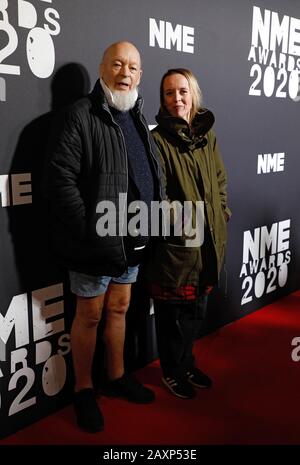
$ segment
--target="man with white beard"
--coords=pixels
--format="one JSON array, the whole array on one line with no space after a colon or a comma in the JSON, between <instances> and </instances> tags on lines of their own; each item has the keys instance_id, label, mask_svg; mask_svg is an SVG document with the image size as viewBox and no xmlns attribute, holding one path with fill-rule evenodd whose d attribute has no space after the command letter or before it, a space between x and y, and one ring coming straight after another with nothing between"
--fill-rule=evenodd
<instances>
[{"instance_id":1,"label":"man with white beard","mask_svg":"<svg viewBox=\"0 0 300 465\"><path fill-rule=\"evenodd\" d=\"M88 432L102 431L104 424L103 416L97 403L92 380L92 364L96 345L97 327L105 312L105 324L103 338L106 351L107 378L104 393L110 396L122 397L132 402L145 403L154 401L154 393L124 371L125 316L130 302L131 286L136 280L139 264L149 235L126 236L122 234L129 219L126 206L120 213L119 194L126 195L127 205L136 200L144 202L150 209L151 201L163 199L159 165L155 153L155 148L145 120L141 112L143 103L137 88L142 74L140 55L135 46L128 42L118 42L105 49L100 66L100 77L91 93L68 108L64 122L64 126L55 140L45 166L44 188L51 212L52 243L54 252L58 258L69 270L71 290L76 296L76 311L71 330L71 342L75 381L74 406L78 426ZM95 230L98 218L97 205L106 200L112 201L116 206L116 217L124 219L116 235L101 234Z\"/></svg>"}]
</instances>

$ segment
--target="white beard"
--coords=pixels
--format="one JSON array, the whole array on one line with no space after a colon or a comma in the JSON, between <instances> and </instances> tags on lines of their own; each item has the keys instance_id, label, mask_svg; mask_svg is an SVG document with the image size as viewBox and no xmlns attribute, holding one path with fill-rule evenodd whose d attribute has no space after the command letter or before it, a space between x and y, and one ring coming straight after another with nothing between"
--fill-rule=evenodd
<instances>
[{"instance_id":1,"label":"white beard","mask_svg":"<svg viewBox=\"0 0 300 465\"><path fill-rule=\"evenodd\" d=\"M128 111L134 107L138 96L138 92L137 87L127 92L114 90L115 91L110 90L101 78L100 81L106 97L110 106L111 106L122 112Z\"/></svg>"}]
</instances>

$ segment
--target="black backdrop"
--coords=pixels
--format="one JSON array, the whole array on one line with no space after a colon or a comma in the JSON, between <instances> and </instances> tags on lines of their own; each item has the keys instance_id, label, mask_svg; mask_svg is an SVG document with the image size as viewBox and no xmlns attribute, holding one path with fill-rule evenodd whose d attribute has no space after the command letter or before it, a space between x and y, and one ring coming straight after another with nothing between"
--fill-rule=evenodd
<instances>
[{"instance_id":1,"label":"black backdrop","mask_svg":"<svg viewBox=\"0 0 300 465\"><path fill-rule=\"evenodd\" d=\"M226 267L222 272L220 289L215 290L210 302L206 323L206 332L239 318L299 288L300 221L297 205L299 197L299 133L300 5L296 0L279 1L197 0L166 0L89 1L71 0L0 0L0 189L1 195L0 224L1 251L0 274L0 407L1 435L6 435L55 410L70 400L72 380L69 333L74 304L64 272L55 265L48 251L45 215L40 198L40 179L46 140L55 110L89 91L97 77L99 62L103 51L109 44L118 40L131 40L140 50L143 63L143 77L140 89L145 99L144 111L150 125L154 125L159 103L159 85L162 74L170 67L190 67L198 78L204 95L205 105L215 113L217 136L229 177L229 203L234 215L230 223ZM151 305L136 286L128 319L126 359L129 369L145 364L156 356Z\"/></svg>"}]
</instances>

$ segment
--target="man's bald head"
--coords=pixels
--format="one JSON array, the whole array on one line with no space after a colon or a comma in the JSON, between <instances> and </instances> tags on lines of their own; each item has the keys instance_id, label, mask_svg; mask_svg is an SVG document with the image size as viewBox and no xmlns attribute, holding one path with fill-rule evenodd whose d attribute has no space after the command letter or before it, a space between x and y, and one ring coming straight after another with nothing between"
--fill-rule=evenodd
<instances>
[{"instance_id":1,"label":"man's bald head","mask_svg":"<svg viewBox=\"0 0 300 465\"><path fill-rule=\"evenodd\" d=\"M138 50L135 46L135 45L130 42L126 41L119 41L112 44L106 48L104 52L102 57L101 64L105 62L111 55L112 54L117 54L121 50L123 51L124 49L128 51L129 53L129 51L137 56L139 61L140 67L141 65L141 61L140 54Z\"/></svg>"},{"instance_id":2,"label":"man's bald head","mask_svg":"<svg viewBox=\"0 0 300 465\"><path fill-rule=\"evenodd\" d=\"M104 52L99 70L100 72L100 76L108 87L112 90L126 91L133 90L139 84L142 72L141 67L141 58L138 50L132 43L124 41L120 41L109 46Z\"/></svg>"}]
</instances>

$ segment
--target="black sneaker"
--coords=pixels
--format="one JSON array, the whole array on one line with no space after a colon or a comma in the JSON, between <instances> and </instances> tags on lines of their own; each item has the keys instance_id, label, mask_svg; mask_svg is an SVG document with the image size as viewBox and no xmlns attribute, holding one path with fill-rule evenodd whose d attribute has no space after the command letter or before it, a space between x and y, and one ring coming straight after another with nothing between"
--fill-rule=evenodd
<instances>
[{"instance_id":1,"label":"black sneaker","mask_svg":"<svg viewBox=\"0 0 300 465\"><path fill-rule=\"evenodd\" d=\"M129 374L125 374L121 377L108 383L102 392L106 395L110 397L120 397L125 399L131 402L138 403L152 403L155 399L155 395L153 391L146 387L141 384L133 375Z\"/></svg>"},{"instance_id":2,"label":"black sneaker","mask_svg":"<svg viewBox=\"0 0 300 465\"><path fill-rule=\"evenodd\" d=\"M210 388L212 385L212 380L198 368L192 367L186 372L187 380L194 386L198 388Z\"/></svg>"},{"instance_id":3,"label":"black sneaker","mask_svg":"<svg viewBox=\"0 0 300 465\"><path fill-rule=\"evenodd\" d=\"M167 376L162 378L163 383L167 386L170 391L176 396L185 399L189 399L194 398L196 394L195 391L191 385L185 378L180 376L180 377L176 376L176 377Z\"/></svg>"},{"instance_id":4,"label":"black sneaker","mask_svg":"<svg viewBox=\"0 0 300 465\"><path fill-rule=\"evenodd\" d=\"M87 432L94 433L98 432L103 430L104 426L104 420L101 412L98 406L93 389L91 388L87 388L79 391L74 395L74 408L76 416L78 427Z\"/></svg>"}]
</instances>

